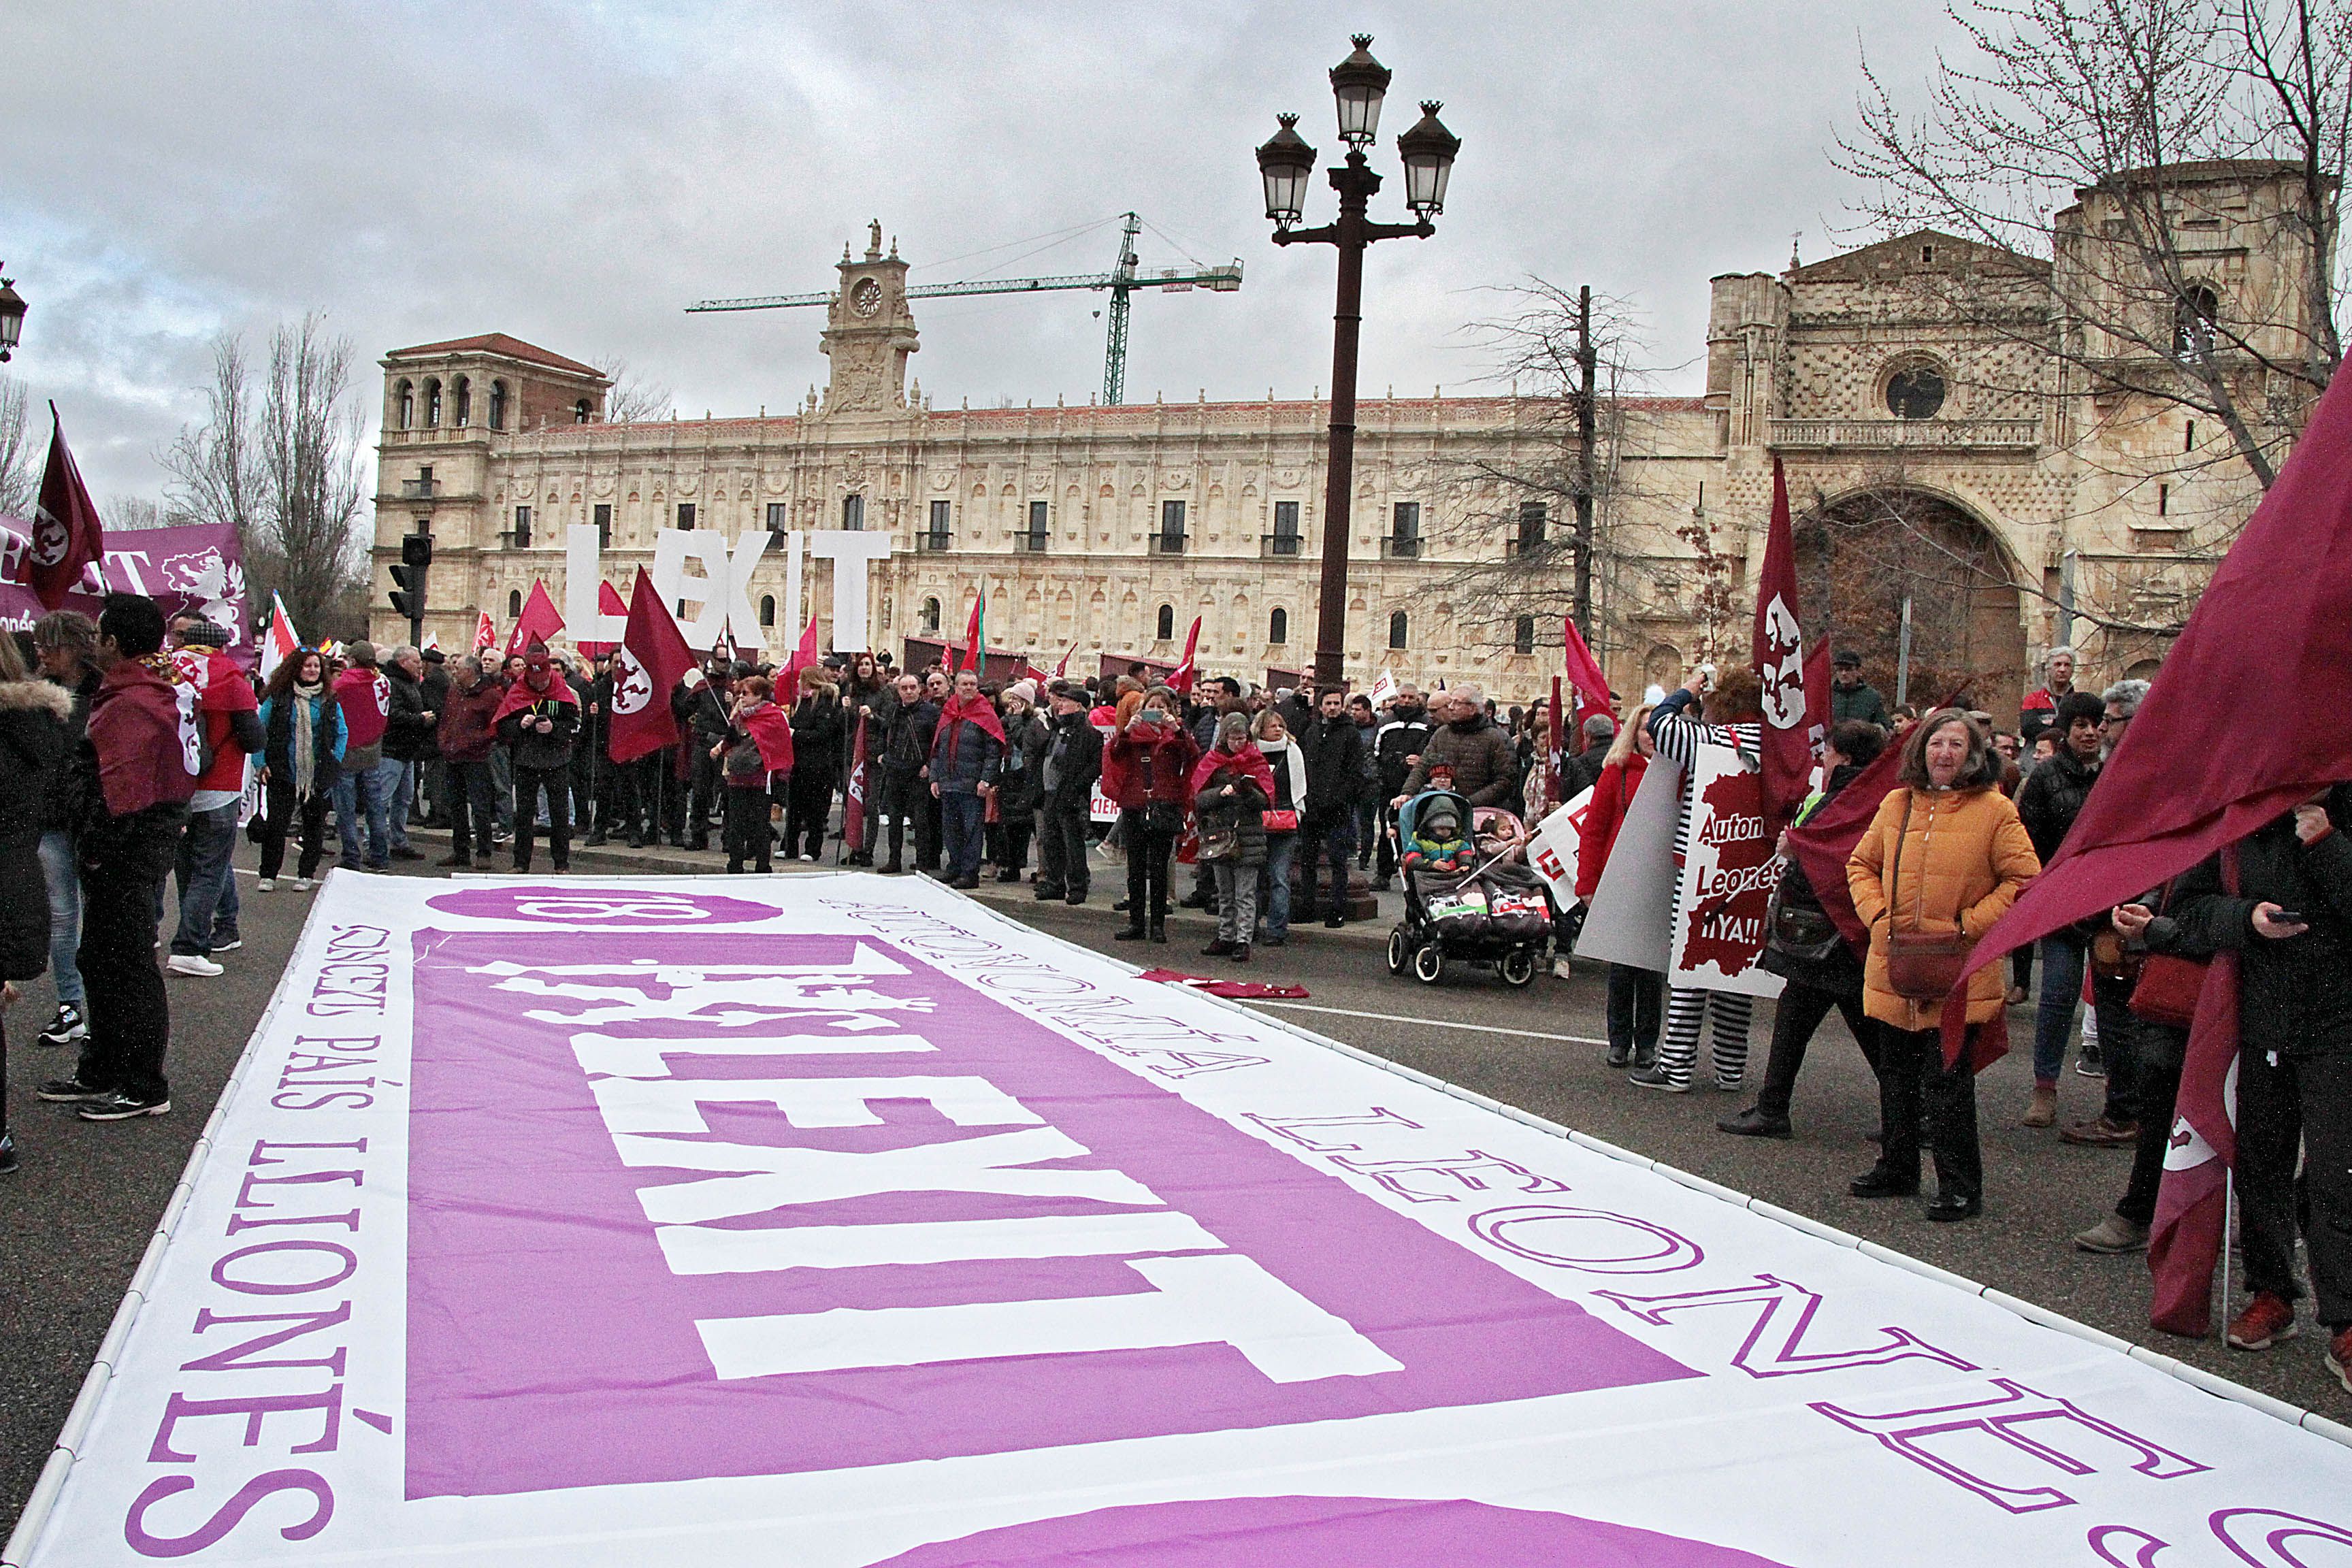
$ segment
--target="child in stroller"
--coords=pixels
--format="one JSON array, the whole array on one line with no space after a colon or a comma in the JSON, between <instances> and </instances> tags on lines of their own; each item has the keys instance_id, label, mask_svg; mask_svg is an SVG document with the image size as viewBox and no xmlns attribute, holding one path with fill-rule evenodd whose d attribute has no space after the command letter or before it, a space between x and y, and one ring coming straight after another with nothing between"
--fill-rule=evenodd
<instances>
[{"instance_id":1,"label":"child in stroller","mask_svg":"<svg viewBox=\"0 0 2352 1568\"><path fill-rule=\"evenodd\" d=\"M1507 983L1516 987L1531 984L1549 940L1550 907L1539 882L1523 862L1526 830L1510 814L1489 808L1474 814L1465 798L1449 789L1425 791L1406 803L1398 815L1399 863L1404 873L1405 918L1391 933L1387 957L1391 974L1411 972L1424 984L1437 984L1448 959L1497 968Z\"/></svg>"}]
</instances>

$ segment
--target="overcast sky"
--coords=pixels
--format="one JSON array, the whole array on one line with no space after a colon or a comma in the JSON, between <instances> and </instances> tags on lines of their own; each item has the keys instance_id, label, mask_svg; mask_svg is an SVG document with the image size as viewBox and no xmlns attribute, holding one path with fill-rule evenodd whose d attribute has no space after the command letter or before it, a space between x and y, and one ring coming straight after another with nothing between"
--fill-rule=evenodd
<instances>
[{"instance_id":1,"label":"overcast sky","mask_svg":"<svg viewBox=\"0 0 2352 1568\"><path fill-rule=\"evenodd\" d=\"M1144 265L1242 258L1243 290L1136 297L1128 399L1303 395L1328 380L1333 257L1327 247L1272 247L1251 153L1286 109L1325 154L1337 146L1326 72L1360 28L1394 74L1377 164L1391 177L1374 216L1404 218L1393 141L1430 97L1464 145L1436 237L1381 244L1369 256L1362 391L1476 390L1493 358L1467 329L1528 274L1632 297L1644 312L1671 389L1696 389L1710 274L1781 268L1798 231L1808 261L1862 241L1840 231L1856 191L1827 159L1836 129L1852 122L1861 49L1892 85L1916 93L1948 30L1931 0L1819 0L1653 5L974 4L304 4L11 0L1 9L1 257L31 310L14 365L36 400L54 396L98 496L163 494L156 452L197 412L214 333L267 331L313 309L354 342L371 414L386 350L499 330L583 360L617 356L672 390L681 414L785 412L824 372L818 310L686 316L691 299L826 289L842 247L877 217L922 280L1108 269L1117 252L1112 216L1132 206L1145 216ZM1102 296L1081 292L919 302L917 374L937 405L1087 397L1101 383ZM1319 188L1307 221L1328 220L1335 196Z\"/></svg>"}]
</instances>

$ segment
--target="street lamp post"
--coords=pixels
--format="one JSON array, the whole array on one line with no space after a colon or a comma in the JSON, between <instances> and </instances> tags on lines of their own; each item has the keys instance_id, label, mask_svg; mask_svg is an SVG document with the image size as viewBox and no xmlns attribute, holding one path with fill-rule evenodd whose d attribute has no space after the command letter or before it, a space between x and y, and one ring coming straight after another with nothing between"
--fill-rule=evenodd
<instances>
[{"instance_id":1,"label":"street lamp post","mask_svg":"<svg viewBox=\"0 0 2352 1568\"><path fill-rule=\"evenodd\" d=\"M26 311L26 300L13 289L13 279L0 276L0 363L8 362L20 340L21 325Z\"/></svg>"},{"instance_id":2,"label":"street lamp post","mask_svg":"<svg viewBox=\"0 0 2352 1568\"><path fill-rule=\"evenodd\" d=\"M1329 72L1341 137L1349 148L1343 164L1328 172L1341 205L1337 222L1315 229L1296 229L1318 155L1296 132L1297 114L1279 115L1277 133L1257 150L1268 216L1276 225L1275 244L1329 243L1339 253L1327 484L1314 676L1318 689L1342 684L1356 395L1364 249L1378 239L1432 237L1459 143L1436 119L1438 102L1423 102L1423 117L1396 142L1405 169L1407 205L1418 220L1408 225L1370 222L1368 203L1383 181L1368 164L1363 150L1374 142L1381 105L1391 73L1369 53L1370 35L1354 35L1355 52Z\"/></svg>"}]
</instances>

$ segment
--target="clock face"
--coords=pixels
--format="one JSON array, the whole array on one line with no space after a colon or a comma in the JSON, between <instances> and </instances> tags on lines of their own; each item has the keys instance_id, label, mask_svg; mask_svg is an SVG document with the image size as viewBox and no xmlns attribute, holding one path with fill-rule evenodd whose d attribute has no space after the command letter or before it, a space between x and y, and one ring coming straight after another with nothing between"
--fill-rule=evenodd
<instances>
[{"instance_id":1,"label":"clock face","mask_svg":"<svg viewBox=\"0 0 2352 1568\"><path fill-rule=\"evenodd\" d=\"M873 317L881 306L881 289L875 279L869 278L861 280L853 288L850 300L852 309L859 317Z\"/></svg>"}]
</instances>

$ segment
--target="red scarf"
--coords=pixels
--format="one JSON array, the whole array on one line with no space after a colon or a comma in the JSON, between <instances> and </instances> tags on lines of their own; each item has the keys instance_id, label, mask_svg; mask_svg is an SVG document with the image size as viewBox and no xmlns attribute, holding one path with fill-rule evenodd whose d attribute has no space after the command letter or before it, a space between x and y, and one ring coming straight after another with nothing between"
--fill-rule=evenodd
<instances>
[{"instance_id":1,"label":"red scarf","mask_svg":"<svg viewBox=\"0 0 2352 1568\"><path fill-rule=\"evenodd\" d=\"M1269 804L1275 799L1274 780L1270 765L1255 743L1245 741L1240 748L1233 751L1215 749L1202 754L1195 765L1190 781L1192 791L1197 795L1219 773L1229 769L1256 782Z\"/></svg>"},{"instance_id":2,"label":"red scarf","mask_svg":"<svg viewBox=\"0 0 2352 1568\"><path fill-rule=\"evenodd\" d=\"M541 701L551 700L577 705L577 698L567 681L549 665L527 667L524 676L510 685L492 720L493 728L509 714L534 707ZM532 689L530 676L544 668L549 676L548 685L542 689Z\"/></svg>"},{"instance_id":3,"label":"red scarf","mask_svg":"<svg viewBox=\"0 0 2352 1568\"><path fill-rule=\"evenodd\" d=\"M950 695L943 709L939 722L943 726L951 726L963 721L978 724L1002 745L1007 742L1001 720L992 704L984 695L976 695L968 700Z\"/></svg>"}]
</instances>

